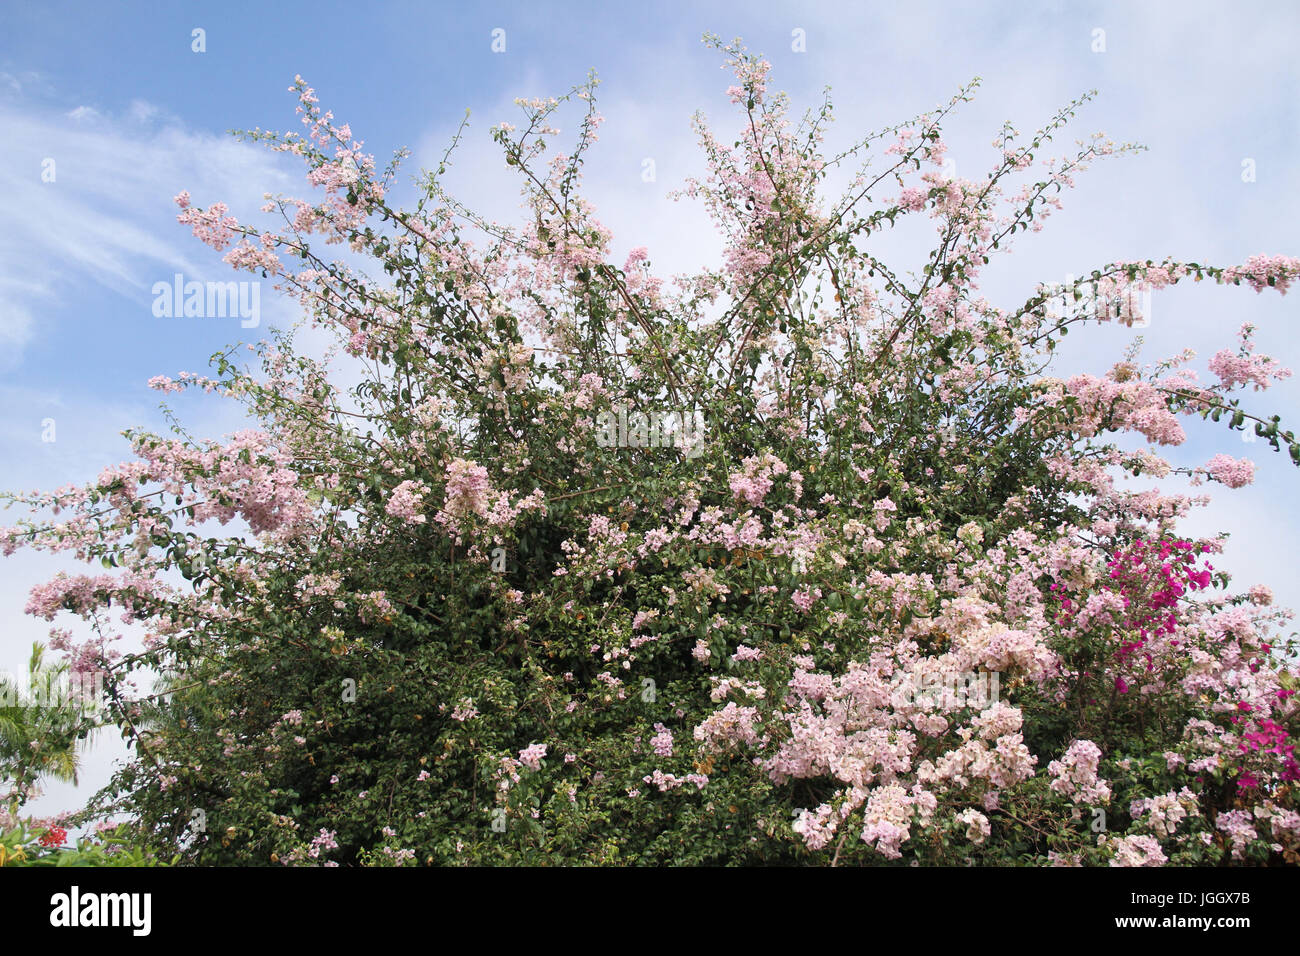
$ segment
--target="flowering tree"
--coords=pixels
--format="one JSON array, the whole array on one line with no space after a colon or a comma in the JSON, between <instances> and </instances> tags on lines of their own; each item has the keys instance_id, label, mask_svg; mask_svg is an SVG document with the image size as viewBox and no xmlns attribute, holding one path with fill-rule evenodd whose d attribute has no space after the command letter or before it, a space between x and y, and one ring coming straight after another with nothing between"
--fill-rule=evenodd
<instances>
[{"instance_id":1,"label":"flowering tree","mask_svg":"<svg viewBox=\"0 0 1300 956\"><path fill-rule=\"evenodd\" d=\"M941 124L971 93L829 157L821 151L829 104L793 125L761 59L709 37L733 67L741 133L730 146L696 120L709 172L683 193L704 203L727 244L719 267L666 281L653 274L644 248L611 262L610 234L580 195L583 159L598 131L593 80L561 99L522 101L523 124L493 129L531 210L518 229L480 219L441 188L446 162L423 177L413 209L388 201L400 154L384 172L298 79L302 133L249 135L304 160L314 198L272 197L262 209L284 225L265 231L181 193L179 220L235 267L270 277L337 341L354 386L282 337L255 347L260 373L220 353L210 374L151 380L163 393L198 387L243 403L258 424L219 443L128 432L136 456L83 487L12 500L43 512L2 534L6 552L32 546L102 563L104 574L59 577L34 591L27 611L50 620L67 611L90 630L54 633L76 669L105 678L108 718L131 741L135 756L87 811L129 813L142 846L198 863L441 864L458 862L1172 864L1298 861L1296 670L1267 588L1238 593L1212 564L1223 543L1180 535L1179 520L1205 499L1119 482L1181 473L1235 487L1251 480L1253 465L1218 454L1201 468L1176 470L1154 449L1181 444L1190 418L1246 426L1300 463L1294 435L1240 407L1234 393L1290 374L1252 347L1251 326L1198 377L1190 353L1144 368L1131 352L1102 375L1050 376L1054 345L1074 326L1139 320L1136 292L1192 279L1287 291L1300 259L1261 256L1228 268L1166 260L1105 264L1067 287L1036 286L1018 308L997 307L979 294L982 269L1060 206L1057 194L1094 160L1131 150L1095 136L1064 156L1043 156L1082 100L1027 138L1005 126L988 176L967 181L945 169ZM907 215L928 217L937 242L919 274L905 275L872 255L873 239ZM580 113L570 150L547 156L557 112ZM121 619L144 629L142 651L115 649ZM862 164L841 198L823 196L828 175ZM149 673L166 680L158 694L136 686ZM330 246L348 246L350 264L327 258Z\"/></svg>"}]
</instances>

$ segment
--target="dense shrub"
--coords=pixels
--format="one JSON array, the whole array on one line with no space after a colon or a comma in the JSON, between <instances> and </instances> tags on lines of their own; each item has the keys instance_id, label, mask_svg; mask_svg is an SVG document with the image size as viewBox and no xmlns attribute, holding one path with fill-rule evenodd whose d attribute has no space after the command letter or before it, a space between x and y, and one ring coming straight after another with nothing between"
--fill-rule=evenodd
<instances>
[{"instance_id":1,"label":"dense shrub","mask_svg":"<svg viewBox=\"0 0 1300 956\"><path fill-rule=\"evenodd\" d=\"M442 191L443 167L426 174L413 209L389 203L397 162L382 173L300 79L295 85L304 133L249 135L304 160L315 197L269 199L284 228L274 232L179 195L180 220L237 268L274 278L344 355L313 359L286 334L256 347L256 372L225 352L210 373L152 380L163 393L199 387L243 403L258 424L219 442L132 432L135 457L82 488L15 500L48 511L4 533L6 546L71 552L105 567L91 576L62 576L33 592L30 613L81 617L88 635L56 635L78 668L107 676L109 720L131 740L135 756L91 809L130 813L140 847L202 864L704 863L1181 864L1297 861L1295 656L1266 588L1234 591L1214 562L1223 542L1187 538L1178 524L1199 499L1129 482L1180 473L1237 487L1254 466L1220 454L1198 469L1175 469L1154 449L1181 443L1194 418L1247 427L1300 462L1292 434L1240 408L1233 393L1288 374L1252 349L1250 328L1209 362L1213 384L1198 382L1188 355L1143 367L1131 352L1101 375L1050 376L1054 348L1071 327L1138 320L1139 291L1204 280L1286 292L1300 260L1262 256L1229 268L1164 260L1105 264L1066 287L1036 286L1018 308L999 308L980 295L981 271L1058 207L1057 194L1094 160L1128 151L1097 135L1058 156L1046 155L1079 103L1027 138L1005 127L989 175L963 180L945 168L941 123L971 93L829 157L821 151L829 105L792 124L760 58L718 42L736 74L737 138L730 144L697 121L710 174L683 191L706 205L727 245L719 266L666 282L638 248L617 265L608 231L580 195L582 162L599 126L590 83L557 100L521 102L524 120L493 129L531 209L519 228L482 220ZM934 251L916 276L877 260L873 240L904 216L926 217L935 229ZM548 159L556 114L577 110L575 143ZM147 632L143 651L115 650L119 617ZM827 177L863 163L841 198L824 196ZM161 697L136 686L150 673L166 681Z\"/></svg>"}]
</instances>

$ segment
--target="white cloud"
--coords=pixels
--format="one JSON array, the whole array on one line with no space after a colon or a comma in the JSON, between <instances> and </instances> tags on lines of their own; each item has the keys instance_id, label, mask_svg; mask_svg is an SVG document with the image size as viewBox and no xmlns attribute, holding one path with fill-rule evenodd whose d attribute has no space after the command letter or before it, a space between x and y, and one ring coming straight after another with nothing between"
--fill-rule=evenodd
<instances>
[{"instance_id":1,"label":"white cloud","mask_svg":"<svg viewBox=\"0 0 1300 956\"><path fill-rule=\"evenodd\" d=\"M127 115L128 119L134 123L147 123L160 115L159 107L140 99L131 100Z\"/></svg>"},{"instance_id":2,"label":"white cloud","mask_svg":"<svg viewBox=\"0 0 1300 956\"><path fill-rule=\"evenodd\" d=\"M0 303L0 350L0 356L7 356L30 340L33 321L30 312L26 309L17 305ZM0 361L6 361L3 357Z\"/></svg>"},{"instance_id":3,"label":"white cloud","mask_svg":"<svg viewBox=\"0 0 1300 956\"><path fill-rule=\"evenodd\" d=\"M280 158L259 146L235 142L230 137L187 130L144 101L135 100L123 119L82 106L65 116L37 105L0 102L0 121L14 145L0 165L0 191L7 197L0 209L0 260L6 265L0 287L9 305L0 333L15 348L31 340L31 335L55 334L38 320L33 333L30 318L57 311L78 293L93 291L96 285L144 304L152 284L179 271L200 279L224 277L229 269L201 248L175 221L176 209L170 198L188 188L200 204L226 199L235 208L256 213L263 191L287 189L291 181Z\"/></svg>"},{"instance_id":4,"label":"white cloud","mask_svg":"<svg viewBox=\"0 0 1300 956\"><path fill-rule=\"evenodd\" d=\"M75 108L67 114L68 118L78 122L89 121L93 121L100 118L100 114L94 108L82 105Z\"/></svg>"}]
</instances>

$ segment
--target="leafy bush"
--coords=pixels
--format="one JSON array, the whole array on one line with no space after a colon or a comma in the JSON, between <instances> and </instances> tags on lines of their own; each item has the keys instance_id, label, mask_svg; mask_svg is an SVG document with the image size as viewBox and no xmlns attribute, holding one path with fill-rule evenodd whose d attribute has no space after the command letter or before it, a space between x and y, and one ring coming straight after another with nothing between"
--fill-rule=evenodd
<instances>
[{"instance_id":1,"label":"leafy bush","mask_svg":"<svg viewBox=\"0 0 1300 956\"><path fill-rule=\"evenodd\" d=\"M216 442L129 432L136 457L83 488L13 500L70 514L8 529L5 544L66 551L103 564L104 574L60 577L35 591L28 611L51 620L66 611L89 622L89 642L66 644L78 666L107 676L108 718L131 741L135 756L90 809L131 813L134 842L154 854L200 864L924 863L1140 865L1297 862L1295 649L1265 588L1236 593L1213 563L1223 540L1189 540L1178 524L1199 499L1117 480L1185 475L1237 487L1254 466L1220 454L1198 469L1174 468L1155 448L1180 444L1192 418L1247 427L1300 463L1293 433L1240 407L1233 393L1288 374L1252 348L1250 327L1208 363L1215 384L1198 383L1187 355L1142 367L1132 351L1102 375L1049 376L1054 349L1072 327L1139 320L1140 292L1192 279L1286 292L1300 259L1259 256L1233 267L1153 260L1104 264L1065 287L1036 286L1017 308L998 308L978 288L984 266L1050 217L1062 189L1092 162L1132 150L1096 135L1058 157L1046 154L1083 99L1028 137L1004 127L990 174L970 181L947 169L940 124L973 92L830 156L821 152L830 104L792 124L761 59L712 39L734 68L735 142L696 120L710 174L683 191L706 205L727 245L720 265L667 283L653 274L644 248L615 264L610 234L580 195L582 163L599 126L592 81L559 99L522 102L523 121L493 128L531 211L517 229L481 219L442 190L446 163L423 177L412 209L389 201L400 154L383 173L301 79L294 84L305 134L248 134L305 161L315 197L269 199L288 227L274 232L178 195L179 219L237 268L273 278L345 355L312 358L287 333L256 347L260 373L220 353L210 374L151 380L164 393L199 387L243 403L258 425ZM875 238L907 216L928 218L936 244L915 275L875 258ZM109 606L147 631L143 651L118 652ZM548 160L557 115L575 109L576 143ZM823 196L828 176L863 163L840 198ZM135 691L132 676L164 675L165 694Z\"/></svg>"},{"instance_id":2,"label":"leafy bush","mask_svg":"<svg viewBox=\"0 0 1300 956\"><path fill-rule=\"evenodd\" d=\"M167 865L143 849L129 847L129 835L122 827L116 832L101 833L99 838L80 838L74 848L62 845L67 833L58 827L32 827L24 822L0 831L0 866L148 867Z\"/></svg>"}]
</instances>

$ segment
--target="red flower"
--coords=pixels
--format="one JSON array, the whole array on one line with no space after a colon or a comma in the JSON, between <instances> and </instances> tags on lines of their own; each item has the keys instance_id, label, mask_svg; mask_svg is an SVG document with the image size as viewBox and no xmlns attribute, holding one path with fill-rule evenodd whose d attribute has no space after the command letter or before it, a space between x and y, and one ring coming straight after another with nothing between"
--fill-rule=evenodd
<instances>
[{"instance_id":1,"label":"red flower","mask_svg":"<svg viewBox=\"0 0 1300 956\"><path fill-rule=\"evenodd\" d=\"M39 841L42 846L49 848L63 845L68 834L64 828L57 826L52 826L41 837Z\"/></svg>"}]
</instances>

